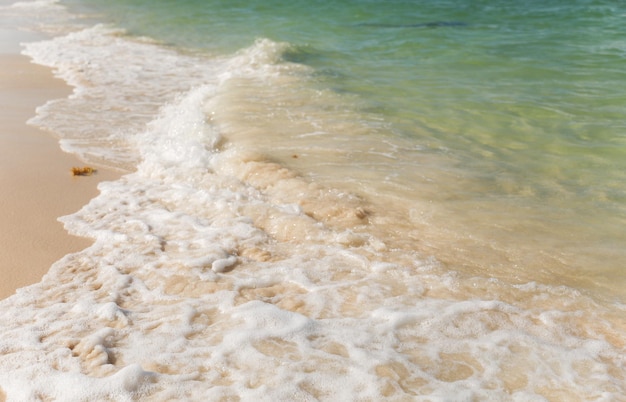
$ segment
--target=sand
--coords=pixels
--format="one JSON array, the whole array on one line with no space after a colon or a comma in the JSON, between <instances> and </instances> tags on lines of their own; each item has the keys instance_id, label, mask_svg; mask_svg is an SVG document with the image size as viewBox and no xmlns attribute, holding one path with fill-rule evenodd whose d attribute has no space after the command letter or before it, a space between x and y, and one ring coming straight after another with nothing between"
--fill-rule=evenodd
<instances>
[{"instance_id":1,"label":"sand","mask_svg":"<svg viewBox=\"0 0 626 402\"><path fill-rule=\"evenodd\" d=\"M92 243L87 239L70 236L56 218L75 212L97 194L97 182L104 180L113 180L119 177L119 173L99 168L95 176L75 177L71 175L70 168L85 165L76 158L61 151L57 140L48 133L26 124L27 120L34 116L36 107L51 99L67 96L72 91L64 82L54 77L49 69L31 63L28 58L19 54L20 49L18 42L25 37L20 32L1 29L0 34L0 298L5 298L14 293L16 289L39 281L53 263L65 255L88 247Z\"/></svg>"}]
</instances>

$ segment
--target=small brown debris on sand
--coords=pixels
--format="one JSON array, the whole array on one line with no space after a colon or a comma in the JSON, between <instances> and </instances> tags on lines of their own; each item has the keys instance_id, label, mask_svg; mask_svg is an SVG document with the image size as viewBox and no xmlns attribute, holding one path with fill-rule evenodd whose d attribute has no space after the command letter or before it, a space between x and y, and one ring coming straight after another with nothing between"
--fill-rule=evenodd
<instances>
[{"instance_id":1,"label":"small brown debris on sand","mask_svg":"<svg viewBox=\"0 0 626 402\"><path fill-rule=\"evenodd\" d=\"M362 219L366 218L369 214L369 212L364 209L360 207L357 207L355 210L355 215L358 219Z\"/></svg>"},{"instance_id":2,"label":"small brown debris on sand","mask_svg":"<svg viewBox=\"0 0 626 402\"><path fill-rule=\"evenodd\" d=\"M88 166L83 166L85 167L72 167L71 171L74 177L75 176L89 176L95 173L97 171L93 168Z\"/></svg>"}]
</instances>

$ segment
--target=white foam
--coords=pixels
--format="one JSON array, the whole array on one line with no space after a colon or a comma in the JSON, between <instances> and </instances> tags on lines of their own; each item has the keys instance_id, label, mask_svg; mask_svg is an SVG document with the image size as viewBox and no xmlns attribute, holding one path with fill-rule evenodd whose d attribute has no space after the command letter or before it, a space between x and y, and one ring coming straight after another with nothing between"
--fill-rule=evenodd
<instances>
[{"instance_id":1,"label":"white foam","mask_svg":"<svg viewBox=\"0 0 626 402\"><path fill-rule=\"evenodd\" d=\"M46 41L27 44L24 53L32 57L35 62L52 67L57 75L74 87L74 93L69 98L52 101L38 109L38 115L31 122L52 131L60 137L63 150L77 154L85 160L96 161L112 167L130 170L139 160L133 137L143 132L146 124L157 117L160 109L165 103L174 100L177 95L205 82L215 81L215 66L207 63L199 67L200 59L190 56L184 56L150 42L130 41L122 38L122 31L101 24Z\"/></svg>"}]
</instances>

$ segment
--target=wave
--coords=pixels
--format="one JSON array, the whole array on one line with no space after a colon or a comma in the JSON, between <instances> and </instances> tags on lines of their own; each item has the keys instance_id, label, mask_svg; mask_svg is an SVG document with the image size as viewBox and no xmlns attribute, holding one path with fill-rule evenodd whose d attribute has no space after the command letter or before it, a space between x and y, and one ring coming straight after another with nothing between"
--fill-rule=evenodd
<instances>
[{"instance_id":1,"label":"wave","mask_svg":"<svg viewBox=\"0 0 626 402\"><path fill-rule=\"evenodd\" d=\"M435 399L612 399L624 394L623 353L625 329L619 319L626 307L619 304L603 304L572 288L457 271L420 250L419 243L428 243L415 223L420 219L395 204L393 196L374 198L365 185L410 146L388 140L385 123L360 113L357 102L316 85L311 68L288 60L291 45L262 39L233 55L205 55L169 48L148 39L127 38L119 29L98 25L26 47L33 60L49 66L75 88L72 96L43 105L33 122L60 135L62 146L89 161L128 172L119 180L99 184L100 195L75 214L60 218L69 232L95 240L93 246L57 261L40 283L22 289L0 304L0 390L9 400L60 399L166 400L170 399L321 400L430 398ZM335 172L335 185L308 170L322 162L319 172Z\"/></svg>"}]
</instances>

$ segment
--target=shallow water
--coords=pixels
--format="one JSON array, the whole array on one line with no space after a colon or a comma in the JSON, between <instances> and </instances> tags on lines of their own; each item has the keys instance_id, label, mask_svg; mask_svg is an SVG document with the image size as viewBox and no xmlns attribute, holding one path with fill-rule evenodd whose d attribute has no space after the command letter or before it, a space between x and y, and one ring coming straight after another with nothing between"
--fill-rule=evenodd
<instances>
[{"instance_id":1,"label":"shallow water","mask_svg":"<svg viewBox=\"0 0 626 402\"><path fill-rule=\"evenodd\" d=\"M272 62L294 62L304 69L285 91L239 85L229 96L231 124L262 148L264 136L271 145L260 150L305 174L343 186L348 180L377 199L383 192L408 203L427 202L436 205L429 214L427 239L441 238L447 244L452 236L480 239L472 248L494 247L504 250L513 264L534 272L544 269L565 278L563 283L621 294L626 281L624 173L626 169L623 111L626 101L622 88L626 77L620 67L624 65L623 16L626 11L610 2L535 2L513 5L508 2L468 5L461 2L343 2L295 2L288 7L279 2L235 3L185 1L176 3L83 1L72 5L98 11L136 35L147 35L174 46L217 54L231 54L262 37L284 45ZM491 268L500 259L490 260L487 252L477 251L470 256L451 256L452 263ZM289 159L290 147L298 151L322 143L332 154L319 150L295 164ZM309 123L327 135L320 138L310 135ZM277 99L303 105L286 110ZM334 148L347 141L342 156ZM286 151L277 155L275 148L277 141ZM539 258L530 255L547 254L553 261ZM256 121L251 129L243 114ZM365 183L360 183L359 175L366 174Z\"/></svg>"},{"instance_id":2,"label":"shallow water","mask_svg":"<svg viewBox=\"0 0 626 402\"><path fill-rule=\"evenodd\" d=\"M12 399L149 399L340 400L369 399L618 400L625 391L624 216L622 91L624 53L619 41L621 10L611 3L527 4L523 7L496 2L465 8L453 1L414 5L410 2L296 2L287 7L271 2L70 2L69 10L54 2L25 3L1 10L22 24L52 33L54 40L25 44L25 52L38 63L50 66L75 89L72 96L43 105L31 123L51 130L64 148L90 162L128 172L120 181L100 184L101 195L74 215L62 218L69 232L95 239L93 247L57 262L43 281L4 301L0 388Z\"/></svg>"}]
</instances>

